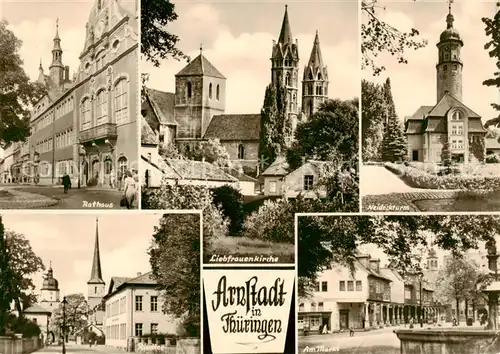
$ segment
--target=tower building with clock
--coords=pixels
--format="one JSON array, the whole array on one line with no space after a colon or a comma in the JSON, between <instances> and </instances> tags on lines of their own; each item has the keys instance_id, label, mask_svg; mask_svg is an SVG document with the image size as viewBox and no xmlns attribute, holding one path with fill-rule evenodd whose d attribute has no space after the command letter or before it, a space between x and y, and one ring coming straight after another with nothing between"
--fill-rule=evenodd
<instances>
[{"instance_id":1,"label":"tower building with clock","mask_svg":"<svg viewBox=\"0 0 500 354\"><path fill-rule=\"evenodd\" d=\"M485 152L485 140L486 130L481 121L481 117L470 108L464 104L464 98L462 92L464 64L461 57L461 52L465 46L459 32L454 26L454 18L450 3L449 12L446 18L446 29L441 33L437 46L436 83L436 105L421 106L412 116L405 119L405 132L407 137L409 158L411 161L432 162L441 162L449 152L451 159L457 162L469 162L473 159L484 160Z\"/></svg>"},{"instance_id":2,"label":"tower building with clock","mask_svg":"<svg viewBox=\"0 0 500 354\"><path fill-rule=\"evenodd\" d=\"M138 2L122 0L95 0L87 20L85 30L85 39L79 59L80 64L71 77L68 66L64 65L63 59L64 49L64 37L57 20L49 74L45 75L42 61L40 64L38 81L46 86L47 94L34 107L31 117L31 135L25 143L25 159L30 161L33 170L31 174L41 184L60 184L61 178L66 173L71 176L73 186L96 186L113 188L118 186L112 181L119 181L128 169L134 167L138 158L137 127L138 55Z\"/></svg>"}]
</instances>

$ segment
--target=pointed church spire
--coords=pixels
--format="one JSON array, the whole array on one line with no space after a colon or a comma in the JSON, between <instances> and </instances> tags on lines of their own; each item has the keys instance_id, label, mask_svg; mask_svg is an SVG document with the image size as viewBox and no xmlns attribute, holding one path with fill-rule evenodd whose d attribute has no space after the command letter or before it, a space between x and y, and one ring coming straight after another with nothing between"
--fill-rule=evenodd
<instances>
[{"instance_id":1,"label":"pointed church spire","mask_svg":"<svg viewBox=\"0 0 500 354\"><path fill-rule=\"evenodd\" d=\"M59 32L58 34L59 26L59 18L57 18L56 21L56 32L55 39L59 39Z\"/></svg>"},{"instance_id":2,"label":"pointed church spire","mask_svg":"<svg viewBox=\"0 0 500 354\"><path fill-rule=\"evenodd\" d=\"M103 284L104 282L102 278L102 274L100 258L99 242L98 219L97 217L96 219L96 228L95 243L93 259L92 268L90 279L87 283L90 284Z\"/></svg>"},{"instance_id":3,"label":"pointed church spire","mask_svg":"<svg viewBox=\"0 0 500 354\"><path fill-rule=\"evenodd\" d=\"M278 42L284 44L288 43L292 43L292 36L291 29L288 17L287 6L286 4L285 6L285 12L281 30Z\"/></svg>"},{"instance_id":4,"label":"pointed church spire","mask_svg":"<svg viewBox=\"0 0 500 354\"><path fill-rule=\"evenodd\" d=\"M323 60L320 47L319 35L317 29L314 42L309 61L308 66L313 67L318 67L323 68Z\"/></svg>"}]
</instances>

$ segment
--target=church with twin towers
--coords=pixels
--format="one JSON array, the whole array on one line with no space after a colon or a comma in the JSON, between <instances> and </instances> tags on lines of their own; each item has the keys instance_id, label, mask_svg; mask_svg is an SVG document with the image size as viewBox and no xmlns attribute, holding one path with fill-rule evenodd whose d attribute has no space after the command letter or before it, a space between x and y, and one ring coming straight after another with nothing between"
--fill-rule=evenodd
<instances>
[{"instance_id":1,"label":"church with twin towers","mask_svg":"<svg viewBox=\"0 0 500 354\"><path fill-rule=\"evenodd\" d=\"M165 92L148 88L141 111L143 118L143 133L146 123L157 134L159 143L175 145L181 153L188 153L198 141L218 139L228 152L232 161L237 162L246 170L256 170L258 175L261 114L226 114L226 78L204 55L200 48L200 53L175 75L175 92ZM309 58L303 69L302 78L300 74L299 44L292 34L292 28L286 4L285 11L278 39L273 41L270 62L271 84L277 87L284 87L287 95L286 114L293 128L300 122L308 119L328 97L328 72L322 56L318 31L316 33ZM265 87L263 87L262 94L263 100ZM142 146L146 146L143 138Z\"/></svg>"}]
</instances>

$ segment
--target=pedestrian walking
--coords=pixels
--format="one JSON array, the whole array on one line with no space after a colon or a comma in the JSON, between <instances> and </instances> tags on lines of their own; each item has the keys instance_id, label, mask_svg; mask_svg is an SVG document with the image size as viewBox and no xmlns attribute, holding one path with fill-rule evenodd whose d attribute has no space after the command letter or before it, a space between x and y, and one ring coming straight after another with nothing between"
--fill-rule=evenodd
<instances>
[{"instance_id":1,"label":"pedestrian walking","mask_svg":"<svg viewBox=\"0 0 500 354\"><path fill-rule=\"evenodd\" d=\"M116 178L114 169L112 169L110 173L110 186L113 190L115 188L116 182Z\"/></svg>"},{"instance_id":2,"label":"pedestrian walking","mask_svg":"<svg viewBox=\"0 0 500 354\"><path fill-rule=\"evenodd\" d=\"M130 170L127 171L127 176L124 181L123 196L125 199L125 204L127 208L128 209L132 209L134 201L135 201L137 184L134 178L133 177L133 172Z\"/></svg>"},{"instance_id":3,"label":"pedestrian walking","mask_svg":"<svg viewBox=\"0 0 500 354\"><path fill-rule=\"evenodd\" d=\"M69 189L71 188L71 181L70 177L66 172L62 178L62 182L64 189L64 193L66 193L67 194Z\"/></svg>"}]
</instances>

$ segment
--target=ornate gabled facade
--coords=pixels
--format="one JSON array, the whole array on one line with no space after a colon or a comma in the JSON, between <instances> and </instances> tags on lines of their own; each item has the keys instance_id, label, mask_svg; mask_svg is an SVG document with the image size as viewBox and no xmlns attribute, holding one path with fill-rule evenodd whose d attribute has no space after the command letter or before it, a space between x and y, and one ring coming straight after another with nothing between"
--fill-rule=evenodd
<instances>
[{"instance_id":1,"label":"ornate gabled facade","mask_svg":"<svg viewBox=\"0 0 500 354\"><path fill-rule=\"evenodd\" d=\"M452 160L466 163L474 159L483 160L485 155L485 140L486 130L483 126L480 116L465 105L462 101L462 81L463 63L461 59L461 50L463 46L463 42L458 31L453 27L454 19L450 5L448 14L446 19L447 27L441 34L438 44L438 62L436 66L437 84L437 103L433 106L421 106L412 116L405 119L405 132L407 137L409 158L411 161L432 162L442 162L444 153L449 150Z\"/></svg>"},{"instance_id":2,"label":"ornate gabled facade","mask_svg":"<svg viewBox=\"0 0 500 354\"><path fill-rule=\"evenodd\" d=\"M93 257L92 268L90 278L87 283L88 288L87 299L88 304L93 314L91 318L91 323L98 326L102 325L104 313L102 309L102 301L105 294L105 282L103 279L101 265L99 243L99 236L98 221L96 218L96 229L94 250Z\"/></svg>"},{"instance_id":3,"label":"ornate gabled facade","mask_svg":"<svg viewBox=\"0 0 500 354\"><path fill-rule=\"evenodd\" d=\"M136 165L138 160L137 137L137 102L136 97L138 90L138 35L139 31L136 1L112 0L96 0L90 14L86 27L86 38L80 58L80 65L70 80L69 67L63 65L63 42L57 25L49 76L45 74L40 64L38 81L46 86L48 94L35 105L31 117L31 136L26 142L31 182L43 184L60 184L60 178L66 173L70 175L74 185L112 187L111 180L119 181L127 169Z\"/></svg>"}]
</instances>

